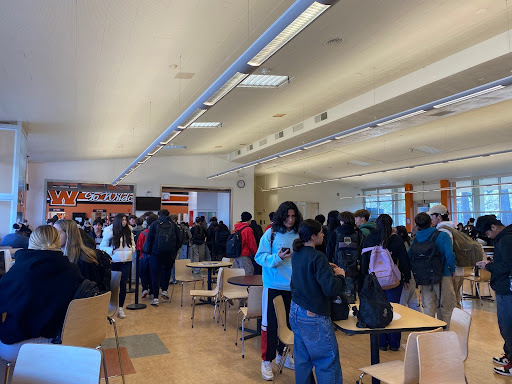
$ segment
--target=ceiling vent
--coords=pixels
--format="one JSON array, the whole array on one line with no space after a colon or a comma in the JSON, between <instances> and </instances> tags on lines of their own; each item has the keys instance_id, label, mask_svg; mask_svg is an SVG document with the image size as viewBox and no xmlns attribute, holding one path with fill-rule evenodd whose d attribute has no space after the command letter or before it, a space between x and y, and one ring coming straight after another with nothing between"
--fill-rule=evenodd
<instances>
[{"instance_id":1,"label":"ceiling vent","mask_svg":"<svg viewBox=\"0 0 512 384\"><path fill-rule=\"evenodd\" d=\"M279 132L275 134L275 139L277 140L284 137L284 132L282 131Z\"/></svg>"},{"instance_id":2,"label":"ceiling vent","mask_svg":"<svg viewBox=\"0 0 512 384\"><path fill-rule=\"evenodd\" d=\"M301 122L302 123L297 124L292 127L292 129L294 133L299 131L303 129L304 128L304 124Z\"/></svg>"},{"instance_id":3,"label":"ceiling vent","mask_svg":"<svg viewBox=\"0 0 512 384\"><path fill-rule=\"evenodd\" d=\"M340 44L344 41L343 40L342 38L333 38L324 42L324 45L327 46L339 45Z\"/></svg>"},{"instance_id":4,"label":"ceiling vent","mask_svg":"<svg viewBox=\"0 0 512 384\"><path fill-rule=\"evenodd\" d=\"M411 148L411 151L418 151L423 152L429 154L436 154L444 152L442 149L440 149L433 147L425 145L420 146Z\"/></svg>"},{"instance_id":5,"label":"ceiling vent","mask_svg":"<svg viewBox=\"0 0 512 384\"><path fill-rule=\"evenodd\" d=\"M456 112L454 111L447 110L443 111L440 111L436 113L428 115L434 117L439 117L454 113Z\"/></svg>"},{"instance_id":6,"label":"ceiling vent","mask_svg":"<svg viewBox=\"0 0 512 384\"><path fill-rule=\"evenodd\" d=\"M318 123L327 119L327 112L324 112L314 117L315 124L316 123Z\"/></svg>"},{"instance_id":7,"label":"ceiling vent","mask_svg":"<svg viewBox=\"0 0 512 384\"><path fill-rule=\"evenodd\" d=\"M259 146L263 146L267 144L267 140L266 138L259 141Z\"/></svg>"},{"instance_id":8,"label":"ceiling vent","mask_svg":"<svg viewBox=\"0 0 512 384\"><path fill-rule=\"evenodd\" d=\"M362 161L357 160L353 160L346 163L348 164L346 165L366 166L370 166L372 164Z\"/></svg>"},{"instance_id":9,"label":"ceiling vent","mask_svg":"<svg viewBox=\"0 0 512 384\"><path fill-rule=\"evenodd\" d=\"M237 155L241 155L241 150L238 150L237 153Z\"/></svg>"},{"instance_id":10,"label":"ceiling vent","mask_svg":"<svg viewBox=\"0 0 512 384\"><path fill-rule=\"evenodd\" d=\"M247 151L252 151L253 149L253 144L249 144L251 145L247 146Z\"/></svg>"}]
</instances>

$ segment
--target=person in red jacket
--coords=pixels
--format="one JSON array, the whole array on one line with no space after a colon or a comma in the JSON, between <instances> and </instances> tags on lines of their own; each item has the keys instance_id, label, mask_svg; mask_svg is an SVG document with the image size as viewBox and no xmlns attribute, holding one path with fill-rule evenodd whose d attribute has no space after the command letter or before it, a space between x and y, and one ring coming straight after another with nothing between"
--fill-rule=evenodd
<instances>
[{"instance_id":1,"label":"person in red jacket","mask_svg":"<svg viewBox=\"0 0 512 384\"><path fill-rule=\"evenodd\" d=\"M256 253L258 248L257 247L256 242L253 231L249 226L252 219L252 215L248 212L243 212L241 215L241 222L235 224L234 231L235 232L240 230L242 242L242 250L240 256L235 258L233 265L233 268L243 268L246 275L254 275L254 267L251 259Z\"/></svg>"}]
</instances>

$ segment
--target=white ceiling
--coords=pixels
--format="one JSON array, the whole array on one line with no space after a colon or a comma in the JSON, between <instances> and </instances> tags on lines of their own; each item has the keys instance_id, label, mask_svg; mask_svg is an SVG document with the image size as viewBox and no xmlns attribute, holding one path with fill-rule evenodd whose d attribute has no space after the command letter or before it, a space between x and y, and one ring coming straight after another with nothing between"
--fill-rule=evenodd
<instances>
[{"instance_id":1,"label":"white ceiling","mask_svg":"<svg viewBox=\"0 0 512 384\"><path fill-rule=\"evenodd\" d=\"M39 0L35 1L3 0L0 6L0 120L28 121L29 154L32 161L58 161L120 157L136 157L274 21L292 4L292 0L273 1L269 0L108 0ZM381 86L385 85L507 31L511 23L505 0L386 0L342 0L336 4L263 65L274 74L294 76L291 83L277 90L236 89L201 117L200 121L222 121L224 126L216 129L188 129L172 143L187 146L186 150L161 151L159 155L226 154ZM477 153L493 147L512 147L512 104L504 98L501 103L482 107L474 102L472 110L400 130L378 138L369 138L349 148L323 149L305 159L290 156L282 166L258 166L256 173L282 172L317 178L328 178L357 172L389 168L397 164L465 153ZM510 75L512 68L511 56L507 55L438 81L428 84L290 140L243 159L249 161L382 117ZM401 183L430 176L418 171L393 176L364 178L357 183ZM427 180L461 176L461 166L447 165L437 169L443 174ZM416 145L430 145L445 150L442 154L429 156L409 150ZM349 160L362 160L371 163L370 167L346 166ZM335 37L343 38L343 44L325 47L324 42ZM189 80L174 79L180 71L196 74ZM282 118L272 118L277 113L287 114ZM505 50L511 52L510 37ZM489 167L483 173L496 173Z\"/></svg>"}]
</instances>

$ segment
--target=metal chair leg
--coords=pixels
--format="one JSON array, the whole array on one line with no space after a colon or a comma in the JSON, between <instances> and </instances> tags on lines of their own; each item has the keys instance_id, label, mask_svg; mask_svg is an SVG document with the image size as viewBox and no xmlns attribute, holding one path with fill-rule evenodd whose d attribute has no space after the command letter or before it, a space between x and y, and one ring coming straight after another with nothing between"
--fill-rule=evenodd
<instances>
[{"instance_id":1,"label":"metal chair leg","mask_svg":"<svg viewBox=\"0 0 512 384\"><path fill-rule=\"evenodd\" d=\"M357 384L363 384L363 376L365 375L364 371L360 376L358 381Z\"/></svg>"},{"instance_id":2,"label":"metal chair leg","mask_svg":"<svg viewBox=\"0 0 512 384\"><path fill-rule=\"evenodd\" d=\"M169 301L170 302L171 302L174 290L174 288L176 284L173 284L172 287L171 295Z\"/></svg>"},{"instance_id":3,"label":"metal chair leg","mask_svg":"<svg viewBox=\"0 0 512 384\"><path fill-rule=\"evenodd\" d=\"M480 304L483 305L482 299L480 293L480 291L479 282L475 282L476 291L479 299L480 300Z\"/></svg>"},{"instance_id":4,"label":"metal chair leg","mask_svg":"<svg viewBox=\"0 0 512 384\"><path fill-rule=\"evenodd\" d=\"M223 302L225 303L224 308L224 331L226 331L227 319L227 309L228 301L226 300Z\"/></svg>"},{"instance_id":5,"label":"metal chair leg","mask_svg":"<svg viewBox=\"0 0 512 384\"><path fill-rule=\"evenodd\" d=\"M9 380L10 370L11 372L11 367L13 363L11 362L7 362L6 367L5 373L4 384L8 384Z\"/></svg>"},{"instance_id":6,"label":"metal chair leg","mask_svg":"<svg viewBox=\"0 0 512 384\"><path fill-rule=\"evenodd\" d=\"M192 314L191 318L192 322L192 329L193 327L194 316L195 310L195 301L196 297L194 295L192 305Z\"/></svg>"},{"instance_id":7,"label":"metal chair leg","mask_svg":"<svg viewBox=\"0 0 512 384\"><path fill-rule=\"evenodd\" d=\"M238 337L239 324L240 310L237 315L237 321L236 332L235 345L237 345ZM243 353L242 354L243 356Z\"/></svg>"},{"instance_id":8,"label":"metal chair leg","mask_svg":"<svg viewBox=\"0 0 512 384\"><path fill-rule=\"evenodd\" d=\"M107 384L109 383L108 374L107 370L106 361L104 350L102 346L101 345L95 348L98 349L99 349L101 353L102 357L103 366L104 370L105 382Z\"/></svg>"},{"instance_id":9,"label":"metal chair leg","mask_svg":"<svg viewBox=\"0 0 512 384\"><path fill-rule=\"evenodd\" d=\"M243 316L242 321L242 358L244 358L244 352L245 336L244 332L245 328L244 329L245 321L245 316ZM237 329L238 331L238 326Z\"/></svg>"},{"instance_id":10,"label":"metal chair leg","mask_svg":"<svg viewBox=\"0 0 512 384\"><path fill-rule=\"evenodd\" d=\"M181 306L183 306L183 296L184 286L184 282L182 282L181 285Z\"/></svg>"},{"instance_id":11,"label":"metal chair leg","mask_svg":"<svg viewBox=\"0 0 512 384\"><path fill-rule=\"evenodd\" d=\"M121 352L118 335L116 322L113 318L109 318L109 320L113 326L115 335L116 344L118 356L120 367L121 375L123 384L125 384L124 372L122 363Z\"/></svg>"}]
</instances>

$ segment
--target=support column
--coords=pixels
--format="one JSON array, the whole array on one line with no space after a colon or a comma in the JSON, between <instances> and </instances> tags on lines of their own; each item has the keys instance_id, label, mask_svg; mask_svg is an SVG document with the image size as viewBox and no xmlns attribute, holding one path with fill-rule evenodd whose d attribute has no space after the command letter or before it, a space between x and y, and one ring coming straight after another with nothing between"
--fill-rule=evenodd
<instances>
[{"instance_id":1,"label":"support column","mask_svg":"<svg viewBox=\"0 0 512 384\"><path fill-rule=\"evenodd\" d=\"M413 194L407 191L411 191L414 189L413 188L412 184L405 184L404 187L406 193L405 194L405 203L406 223L406 227L409 232L411 232L413 227L414 227L414 211Z\"/></svg>"},{"instance_id":2,"label":"support column","mask_svg":"<svg viewBox=\"0 0 512 384\"><path fill-rule=\"evenodd\" d=\"M441 193L441 204L448 208L448 212L452 213L452 205L451 190L442 190ZM440 180L440 187L443 188L449 188L451 183L447 180Z\"/></svg>"}]
</instances>

